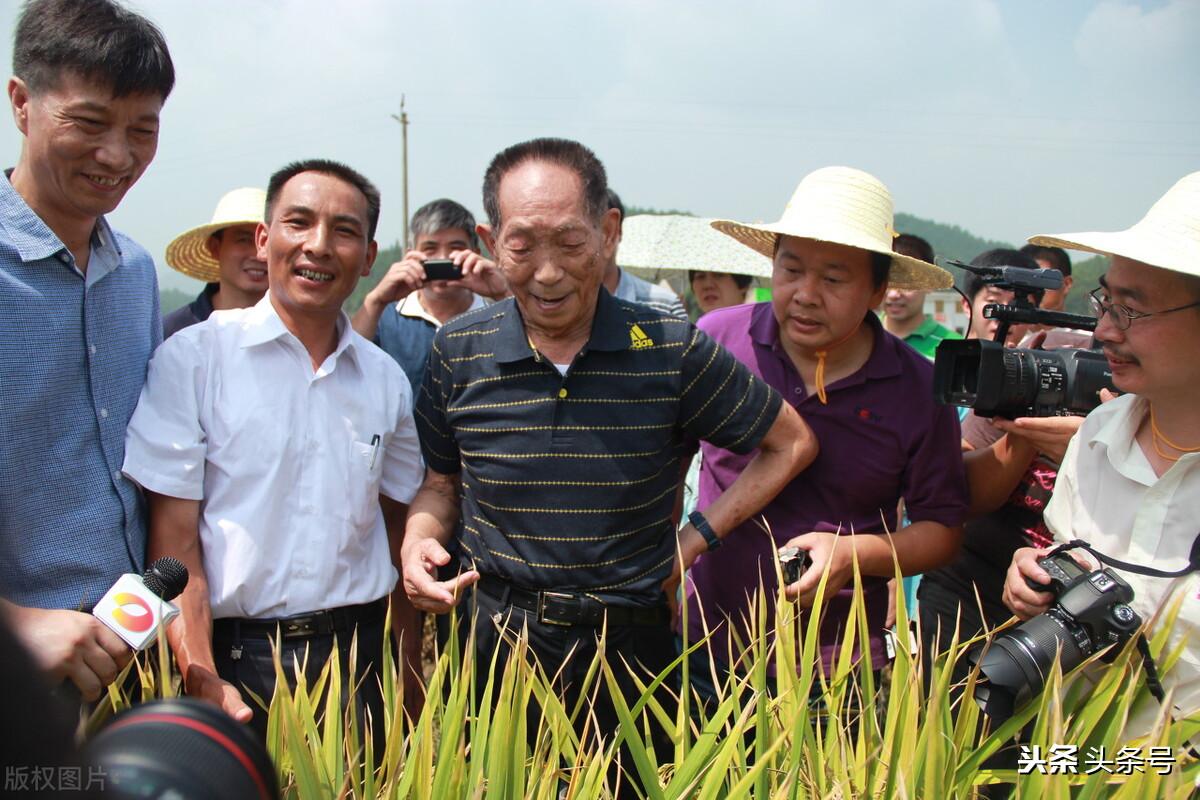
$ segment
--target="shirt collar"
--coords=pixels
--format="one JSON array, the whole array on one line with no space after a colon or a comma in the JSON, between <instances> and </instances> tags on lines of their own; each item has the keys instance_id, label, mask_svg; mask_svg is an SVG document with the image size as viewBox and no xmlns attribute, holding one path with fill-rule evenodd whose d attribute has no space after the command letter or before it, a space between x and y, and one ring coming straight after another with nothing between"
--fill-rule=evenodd
<instances>
[{"instance_id":1,"label":"shirt collar","mask_svg":"<svg viewBox=\"0 0 1200 800\"><path fill-rule=\"evenodd\" d=\"M1127 395L1113 400L1099 407L1100 412L1108 416L1087 441L1089 446L1104 445L1108 459L1114 469L1126 478L1148 486L1154 484L1157 479L1149 462L1136 440L1137 431L1148 412L1148 403L1137 395Z\"/></svg>"},{"instance_id":2,"label":"shirt collar","mask_svg":"<svg viewBox=\"0 0 1200 800\"><path fill-rule=\"evenodd\" d=\"M633 321L628 310L601 286L598 295L596 308L589 339L583 350L618 351L628 349L630 342L629 328ZM515 298L510 298L498 304L501 315L495 352L495 358L498 363L509 363L535 357Z\"/></svg>"},{"instance_id":3,"label":"shirt collar","mask_svg":"<svg viewBox=\"0 0 1200 800\"><path fill-rule=\"evenodd\" d=\"M253 347L285 337L298 341L285 325L270 301L269 288L261 300L249 310L241 323L243 333L240 345L244 348ZM357 349L360 345L356 341L356 337L345 311L340 311L337 320L338 342L331 356L336 359L344 350L357 360Z\"/></svg>"},{"instance_id":4,"label":"shirt collar","mask_svg":"<svg viewBox=\"0 0 1200 800\"><path fill-rule=\"evenodd\" d=\"M931 316L926 315L920 325L909 335L914 336L928 337L932 335L936 332L938 324Z\"/></svg>"},{"instance_id":5,"label":"shirt collar","mask_svg":"<svg viewBox=\"0 0 1200 800\"><path fill-rule=\"evenodd\" d=\"M120 266L122 255L113 232L104 218L99 217L91 238L91 251L89 259L87 274L87 282L89 286Z\"/></svg>"},{"instance_id":6,"label":"shirt collar","mask_svg":"<svg viewBox=\"0 0 1200 800\"><path fill-rule=\"evenodd\" d=\"M437 327L441 327L441 323L431 314L425 308L419 300L420 290L411 292L398 302L396 307L399 314L403 316L421 319ZM472 293L472 303L464 313L483 308L486 304L482 297Z\"/></svg>"},{"instance_id":7,"label":"shirt collar","mask_svg":"<svg viewBox=\"0 0 1200 800\"><path fill-rule=\"evenodd\" d=\"M851 375L838 381L833 385L841 387L861 384L866 380L892 377L901 373L901 363L897 347L908 347L898 339L887 335L878 316L868 309L863 322L871 330L873 337L872 351L863 367ZM779 338L779 327L770 301L757 304L753 309L750 325L750 336L755 343L773 351L794 369L790 358L784 350Z\"/></svg>"},{"instance_id":8,"label":"shirt collar","mask_svg":"<svg viewBox=\"0 0 1200 800\"><path fill-rule=\"evenodd\" d=\"M5 170L5 179L0 182L0 224L8 235L8 240L17 251L24 262L30 262L50 258L66 251L66 247L60 239L25 201L12 185L10 178L12 170ZM94 282L120 265L121 251L114 235L105 218L101 216L97 220L91 239L92 257L89 261L89 274L96 267L96 275L90 280Z\"/></svg>"}]
</instances>

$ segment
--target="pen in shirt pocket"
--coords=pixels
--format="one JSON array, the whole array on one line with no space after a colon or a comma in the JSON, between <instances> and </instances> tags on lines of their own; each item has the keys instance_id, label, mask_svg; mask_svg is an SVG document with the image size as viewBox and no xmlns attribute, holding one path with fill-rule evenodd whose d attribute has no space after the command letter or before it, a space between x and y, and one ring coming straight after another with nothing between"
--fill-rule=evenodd
<instances>
[{"instance_id":1,"label":"pen in shirt pocket","mask_svg":"<svg viewBox=\"0 0 1200 800\"><path fill-rule=\"evenodd\" d=\"M375 466L381 440L379 433L372 436L371 443L372 451L369 465L369 469L373 470Z\"/></svg>"}]
</instances>

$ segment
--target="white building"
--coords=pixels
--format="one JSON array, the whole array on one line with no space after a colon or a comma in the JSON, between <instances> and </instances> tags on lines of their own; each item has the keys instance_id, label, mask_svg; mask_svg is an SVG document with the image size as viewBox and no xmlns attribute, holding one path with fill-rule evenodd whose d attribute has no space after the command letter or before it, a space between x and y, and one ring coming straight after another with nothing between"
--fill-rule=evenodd
<instances>
[{"instance_id":1,"label":"white building","mask_svg":"<svg viewBox=\"0 0 1200 800\"><path fill-rule=\"evenodd\" d=\"M924 307L925 314L941 324L960 333L965 333L969 321L969 317L963 306L962 296L952 290L930 291L926 297Z\"/></svg>"}]
</instances>

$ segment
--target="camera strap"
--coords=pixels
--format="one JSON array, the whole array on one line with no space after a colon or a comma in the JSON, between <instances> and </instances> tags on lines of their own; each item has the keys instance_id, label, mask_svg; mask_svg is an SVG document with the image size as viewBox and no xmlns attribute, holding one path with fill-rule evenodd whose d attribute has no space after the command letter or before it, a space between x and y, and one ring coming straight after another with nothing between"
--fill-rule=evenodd
<instances>
[{"instance_id":1,"label":"camera strap","mask_svg":"<svg viewBox=\"0 0 1200 800\"><path fill-rule=\"evenodd\" d=\"M1077 539L1055 547L1051 553L1064 552L1073 549L1084 549L1105 565L1136 574L1159 578L1179 578L1195 571L1200 571L1200 534L1194 540L1189 556L1189 563L1185 568L1173 571L1160 570L1155 568L1128 563L1105 555L1096 550L1087 542ZM1139 632L1136 638L1136 647L1141 657L1148 690L1162 705L1166 703L1165 693L1145 634ZM1186 740L1182 744L1193 758L1200 759L1200 754L1190 741Z\"/></svg>"},{"instance_id":2,"label":"camera strap","mask_svg":"<svg viewBox=\"0 0 1200 800\"><path fill-rule=\"evenodd\" d=\"M1084 549L1102 563L1120 570L1155 578L1173 578L1182 577L1194 571L1200 571L1200 534L1194 541L1190 552L1188 565L1182 569L1173 571L1162 570L1143 565L1126 562L1110 557L1098 551L1085 541L1077 539L1064 544L1059 545L1053 549L1052 553L1064 552L1073 549Z\"/></svg>"}]
</instances>

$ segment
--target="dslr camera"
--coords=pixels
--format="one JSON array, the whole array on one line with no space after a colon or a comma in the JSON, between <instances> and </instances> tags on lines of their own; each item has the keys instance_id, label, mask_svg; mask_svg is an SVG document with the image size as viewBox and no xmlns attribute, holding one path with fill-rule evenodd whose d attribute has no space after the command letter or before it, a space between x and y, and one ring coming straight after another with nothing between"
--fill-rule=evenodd
<instances>
[{"instance_id":1,"label":"dslr camera","mask_svg":"<svg viewBox=\"0 0 1200 800\"><path fill-rule=\"evenodd\" d=\"M1004 347L1011 323L1030 323L1093 330L1098 322L1092 317L1038 309L1034 299L1047 289L1061 288L1062 276L1057 270L1013 267L977 267L954 261L948 263L979 275L986 284L1014 292L1013 304L987 304L982 311L986 318L1000 320L994 340L946 340L940 343L935 354L934 393L940 403L972 408L978 416L1003 418L1085 415L1098 405L1101 388L1113 389L1111 370L1102 352L1070 348L1051 350Z\"/></svg>"},{"instance_id":2,"label":"dslr camera","mask_svg":"<svg viewBox=\"0 0 1200 800\"><path fill-rule=\"evenodd\" d=\"M1141 618L1129 605L1134 596L1132 587L1110 569L1087 570L1065 553L1056 553L1039 560L1038 564L1050 575L1050 584L1042 585L1026 579L1030 588L1053 593L1055 600L1046 612L995 636L991 641L968 655L970 662L979 665L980 677L975 689L975 700L986 714L997 720L1005 719L1043 688L1052 664L1057 658L1065 674L1099 651L1112 647L1101 659L1110 663L1119 652L1119 647L1131 638L1142 624Z\"/></svg>"}]
</instances>

